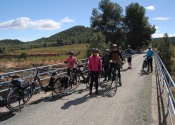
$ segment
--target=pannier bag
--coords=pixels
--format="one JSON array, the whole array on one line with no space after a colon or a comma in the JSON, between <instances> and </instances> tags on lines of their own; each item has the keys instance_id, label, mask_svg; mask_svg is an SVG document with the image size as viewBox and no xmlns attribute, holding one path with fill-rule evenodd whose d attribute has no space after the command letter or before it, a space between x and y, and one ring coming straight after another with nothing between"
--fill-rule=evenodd
<instances>
[{"instance_id":1,"label":"pannier bag","mask_svg":"<svg viewBox=\"0 0 175 125\"><path fill-rule=\"evenodd\" d=\"M69 83L69 76L65 75L64 76L60 76L59 79L61 83L61 87L67 88Z\"/></svg>"},{"instance_id":2,"label":"pannier bag","mask_svg":"<svg viewBox=\"0 0 175 125\"><path fill-rule=\"evenodd\" d=\"M29 86L29 82L23 79L19 79L17 80L13 80L12 83L13 85L21 89L24 89L28 87Z\"/></svg>"},{"instance_id":3,"label":"pannier bag","mask_svg":"<svg viewBox=\"0 0 175 125\"><path fill-rule=\"evenodd\" d=\"M50 87L54 87L53 86L55 80L55 76L58 74L55 72L53 72L50 79L48 86Z\"/></svg>"}]
</instances>

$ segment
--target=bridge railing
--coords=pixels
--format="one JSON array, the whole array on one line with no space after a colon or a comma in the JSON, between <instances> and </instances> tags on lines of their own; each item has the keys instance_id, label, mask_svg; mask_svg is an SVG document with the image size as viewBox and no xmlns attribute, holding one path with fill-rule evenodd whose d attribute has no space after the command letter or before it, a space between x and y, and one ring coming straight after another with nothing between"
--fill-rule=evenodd
<instances>
[{"instance_id":1,"label":"bridge railing","mask_svg":"<svg viewBox=\"0 0 175 125\"><path fill-rule=\"evenodd\" d=\"M167 70L161 59L157 53L155 51L154 55L155 59L156 73L156 82L159 87L160 94L158 98L162 97L161 102L163 99L163 103L161 107L164 113L162 117L163 117L162 123L160 124L164 124L168 123L173 124L175 119L175 100L173 95L172 88L174 89L175 88L175 84L171 76ZM158 103L160 103L159 101Z\"/></svg>"},{"instance_id":2,"label":"bridge railing","mask_svg":"<svg viewBox=\"0 0 175 125\"><path fill-rule=\"evenodd\" d=\"M15 74L19 74L20 76L20 78L27 79L29 81L31 81L33 78L36 72L36 68L31 68L29 69L21 70L10 72L0 74L0 96L5 98L7 98L3 96L7 96L8 90L9 92L9 87L11 84L11 80L10 76ZM57 63L59 64L55 64L44 66L40 66L37 68L46 69L44 70L37 75L41 76L40 79L42 83L46 83L46 85L49 81L51 73L56 72L57 72L59 76L60 75L67 73L67 69L66 65L65 67L61 66L64 64L62 63ZM81 59L77 61L80 63L85 65L83 66L87 66L84 64L87 64L87 59ZM39 85L36 89L40 92L41 91L41 87ZM63 68L60 68L61 67Z\"/></svg>"}]
</instances>

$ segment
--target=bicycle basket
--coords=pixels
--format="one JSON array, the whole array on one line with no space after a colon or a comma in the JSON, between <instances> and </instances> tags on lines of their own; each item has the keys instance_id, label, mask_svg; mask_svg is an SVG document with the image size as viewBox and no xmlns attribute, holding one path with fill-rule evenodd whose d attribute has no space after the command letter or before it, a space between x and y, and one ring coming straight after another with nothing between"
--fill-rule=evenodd
<instances>
[{"instance_id":1,"label":"bicycle basket","mask_svg":"<svg viewBox=\"0 0 175 125\"><path fill-rule=\"evenodd\" d=\"M27 88L29 86L29 82L23 79L19 79L17 80L13 80L12 83L13 85L21 89Z\"/></svg>"}]
</instances>

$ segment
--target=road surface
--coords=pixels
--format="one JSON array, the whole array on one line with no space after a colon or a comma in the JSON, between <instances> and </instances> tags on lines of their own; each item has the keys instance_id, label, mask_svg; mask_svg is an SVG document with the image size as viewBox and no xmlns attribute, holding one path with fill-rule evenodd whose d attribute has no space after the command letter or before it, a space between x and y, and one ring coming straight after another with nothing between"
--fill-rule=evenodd
<instances>
[{"instance_id":1,"label":"road surface","mask_svg":"<svg viewBox=\"0 0 175 125\"><path fill-rule=\"evenodd\" d=\"M0 125L145 125L156 124L153 114L154 114L152 106L152 81L154 73L141 73L141 67L142 63L144 54L135 54L132 61L133 67L131 70L127 70L127 63L125 63L121 72L122 78L122 87L117 87L117 89L110 89L110 83L105 83L101 82L99 85L99 94L97 97L95 94L95 89L93 89L93 94L89 96L89 92L84 83L80 85L76 92L70 95L61 97L56 96L52 99L49 93L47 94L39 94L34 96L29 104L19 112L13 114L6 112L6 108L0 108Z\"/></svg>"}]
</instances>

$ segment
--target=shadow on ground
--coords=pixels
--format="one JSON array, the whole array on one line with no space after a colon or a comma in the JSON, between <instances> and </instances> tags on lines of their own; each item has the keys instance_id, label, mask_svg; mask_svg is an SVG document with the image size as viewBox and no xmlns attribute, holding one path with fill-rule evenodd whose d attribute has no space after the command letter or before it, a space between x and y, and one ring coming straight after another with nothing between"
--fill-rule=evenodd
<instances>
[{"instance_id":1,"label":"shadow on ground","mask_svg":"<svg viewBox=\"0 0 175 125\"><path fill-rule=\"evenodd\" d=\"M83 103L87 102L91 99L93 98L106 97L112 97L116 94L117 88L118 87L111 88L111 83L100 82L99 85L102 89L101 88L98 92L100 93L97 95L94 93L93 92L90 96L89 93L79 98L77 98L73 100L68 101L60 108L64 110L69 108L70 107L74 105L74 106L79 105ZM90 91L86 89L82 89L84 90L77 90L76 92L77 94L81 93L85 91Z\"/></svg>"}]
</instances>

